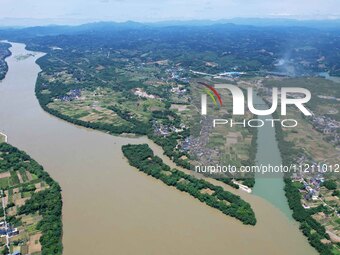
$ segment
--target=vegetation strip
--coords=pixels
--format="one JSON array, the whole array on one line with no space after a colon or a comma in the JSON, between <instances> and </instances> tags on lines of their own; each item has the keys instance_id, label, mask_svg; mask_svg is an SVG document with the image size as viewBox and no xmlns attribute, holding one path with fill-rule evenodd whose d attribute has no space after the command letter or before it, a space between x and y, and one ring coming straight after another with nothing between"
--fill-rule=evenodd
<instances>
[{"instance_id":1,"label":"vegetation strip","mask_svg":"<svg viewBox=\"0 0 340 255\"><path fill-rule=\"evenodd\" d=\"M168 165L164 164L162 160L157 156L155 156L153 152L147 144L137 145L129 145L122 146L122 150L126 158L128 159L130 164L145 173L163 181L167 185L176 187L178 190L189 193L189 194L210 206L219 210L225 214L236 218L245 224L250 225L256 225L256 220L255 215L249 203L246 202L238 196L224 190L222 187L216 186L204 180L199 179L175 169L171 169Z\"/></svg>"},{"instance_id":2,"label":"vegetation strip","mask_svg":"<svg viewBox=\"0 0 340 255\"><path fill-rule=\"evenodd\" d=\"M298 188L294 185L290 176L285 176L284 183L285 181L285 194L287 198L289 205L290 209L293 210L293 218L300 223L300 229L307 238L310 244L322 255L327 255L334 254L332 251L330 246L321 242L322 239L330 239L324 227L312 217L312 215L322 208L318 208L307 210L302 206L301 201L301 195ZM299 154L299 150L294 147L294 143L285 141L283 131L280 125L276 124L275 127L276 133L276 137L279 143L279 148L282 158L283 164L287 165L291 162L294 162L294 157ZM274 114L273 118L278 118L277 114Z\"/></svg>"},{"instance_id":3,"label":"vegetation strip","mask_svg":"<svg viewBox=\"0 0 340 255\"><path fill-rule=\"evenodd\" d=\"M6 61L4 60L11 55L11 52L9 50L9 49L11 45L8 43L0 42L0 81L4 79L6 75L8 70L8 66Z\"/></svg>"}]
</instances>

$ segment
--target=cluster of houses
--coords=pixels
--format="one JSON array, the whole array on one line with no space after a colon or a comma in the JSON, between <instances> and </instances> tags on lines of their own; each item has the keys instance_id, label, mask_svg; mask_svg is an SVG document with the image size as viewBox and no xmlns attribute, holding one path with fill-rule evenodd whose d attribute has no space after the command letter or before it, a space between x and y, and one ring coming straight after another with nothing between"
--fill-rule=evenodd
<instances>
[{"instance_id":1,"label":"cluster of houses","mask_svg":"<svg viewBox=\"0 0 340 255\"><path fill-rule=\"evenodd\" d=\"M298 176L296 173L293 177L293 181L297 181L303 184L303 189L300 189L300 192L304 194L303 196L306 201L311 201L309 200L315 201L319 199L320 188L323 182L324 182L324 178L321 174L317 174L316 176L307 178L302 176ZM310 207L304 204L303 205L304 209L309 209Z\"/></svg>"},{"instance_id":2,"label":"cluster of houses","mask_svg":"<svg viewBox=\"0 0 340 255\"><path fill-rule=\"evenodd\" d=\"M6 237L8 234L8 237L12 237L17 235L19 234L19 230L17 228L13 228L8 224L7 223L7 227L5 221L1 221L0 224L0 234L1 238L4 237Z\"/></svg>"},{"instance_id":3,"label":"cluster of houses","mask_svg":"<svg viewBox=\"0 0 340 255\"><path fill-rule=\"evenodd\" d=\"M79 89L74 89L72 90L68 93L65 95L59 97L58 99L59 99L64 102L68 102L73 100L78 99L81 97L81 90Z\"/></svg>"},{"instance_id":4,"label":"cluster of houses","mask_svg":"<svg viewBox=\"0 0 340 255\"><path fill-rule=\"evenodd\" d=\"M156 121L153 121L153 125L152 125L155 135L162 136L167 136L174 132L177 133L183 132L186 127L182 122L179 128L174 127L176 126L171 126L160 123Z\"/></svg>"},{"instance_id":5,"label":"cluster of houses","mask_svg":"<svg viewBox=\"0 0 340 255\"><path fill-rule=\"evenodd\" d=\"M324 133L324 134L333 136L332 142L335 144L339 144L340 142L340 136L338 132L339 132L340 126L340 122L337 121L329 117L325 116L315 116L315 114L312 118L312 121L314 128L320 132Z\"/></svg>"},{"instance_id":6,"label":"cluster of houses","mask_svg":"<svg viewBox=\"0 0 340 255\"><path fill-rule=\"evenodd\" d=\"M205 140L200 138L202 137L193 137L191 136L182 141L180 145L179 143L180 151L186 152L190 151L190 152L194 157L199 158L200 163L203 165L207 163L211 160L214 155L218 154L218 151L214 150L213 148L209 148L203 144Z\"/></svg>"},{"instance_id":7,"label":"cluster of houses","mask_svg":"<svg viewBox=\"0 0 340 255\"><path fill-rule=\"evenodd\" d=\"M176 86L175 86L171 88L170 92L174 93L180 96L183 95L185 95L187 93L187 89L180 85Z\"/></svg>"},{"instance_id":8,"label":"cluster of houses","mask_svg":"<svg viewBox=\"0 0 340 255\"><path fill-rule=\"evenodd\" d=\"M165 70L165 71L168 75L168 79L171 80L173 80L179 83L185 84L189 84L190 80L188 77L182 77L187 75L185 75L185 70L181 67L173 67Z\"/></svg>"},{"instance_id":9,"label":"cluster of houses","mask_svg":"<svg viewBox=\"0 0 340 255\"><path fill-rule=\"evenodd\" d=\"M188 152L190 150L191 146L191 142L192 138L190 137L188 137L183 140L185 141L182 141L180 147L181 147L181 151L184 152Z\"/></svg>"},{"instance_id":10,"label":"cluster of houses","mask_svg":"<svg viewBox=\"0 0 340 255\"><path fill-rule=\"evenodd\" d=\"M306 195L305 193L304 197L307 201L311 200L316 201L314 200L318 200L319 194L320 186L324 180L317 177L316 177L308 180L308 183L305 179L303 182L304 188L306 191Z\"/></svg>"},{"instance_id":11,"label":"cluster of houses","mask_svg":"<svg viewBox=\"0 0 340 255\"><path fill-rule=\"evenodd\" d=\"M147 94L142 88L135 88L133 91L134 94L139 97L144 98L155 99L159 97L156 96L151 94Z\"/></svg>"},{"instance_id":12,"label":"cluster of houses","mask_svg":"<svg viewBox=\"0 0 340 255\"><path fill-rule=\"evenodd\" d=\"M209 141L209 135L211 132L212 126L207 124L210 120L208 116L207 118L202 121L202 125L200 135L196 137L191 136L186 138L179 146L181 151L186 152L190 151L191 154L200 159L201 160L199 160L202 165L210 165L214 163L216 159L219 159L221 153L219 149L213 148L208 147L207 145Z\"/></svg>"},{"instance_id":13,"label":"cluster of houses","mask_svg":"<svg viewBox=\"0 0 340 255\"><path fill-rule=\"evenodd\" d=\"M215 148L211 148L207 146L206 145L208 138L208 137L202 139L202 137L201 136L197 137L193 137L191 136L181 143L180 147L181 147L180 151L190 151L190 154L193 155L193 158L198 158L201 165L212 165L216 164L216 159L220 159L221 152Z\"/></svg>"}]
</instances>

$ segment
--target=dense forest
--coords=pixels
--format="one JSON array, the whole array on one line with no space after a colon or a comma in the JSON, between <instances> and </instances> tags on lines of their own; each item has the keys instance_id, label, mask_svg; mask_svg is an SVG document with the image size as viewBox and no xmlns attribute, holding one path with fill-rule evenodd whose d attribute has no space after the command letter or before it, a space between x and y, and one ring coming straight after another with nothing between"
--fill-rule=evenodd
<instances>
[{"instance_id":1,"label":"dense forest","mask_svg":"<svg viewBox=\"0 0 340 255\"><path fill-rule=\"evenodd\" d=\"M167 26L153 26L149 24L131 23L120 24L110 23L97 23L74 27L41 27L13 30L0 30L0 38L7 38L28 43L30 49L47 52L51 52L51 47L56 46L66 50L71 48L76 49L78 54L84 50L91 50L100 49L104 51L109 49L116 50L124 49L128 50L137 49L143 52L149 52L148 58L152 58L156 60L169 58L175 62L180 62L186 67L201 71L212 71L216 73L236 68L236 71L274 71L288 73L292 75L297 75L327 71L334 75L340 75L339 56L339 30L332 27L319 28L292 26L267 26L263 27L229 24L216 24L196 26L185 25ZM206 67L205 62L214 62L219 64L213 68Z\"/></svg>"},{"instance_id":2,"label":"dense forest","mask_svg":"<svg viewBox=\"0 0 340 255\"><path fill-rule=\"evenodd\" d=\"M256 224L256 220L255 215L250 205L239 197L223 189L222 187L216 186L204 180L199 179L175 169L171 169L168 165L164 164L162 160L154 154L147 144L143 144L141 145L126 145L122 147L123 152L131 165L137 168L141 171L161 181L170 186L174 186L179 190L187 193L208 205L219 210L225 214L237 218L245 224L254 225Z\"/></svg>"}]
</instances>

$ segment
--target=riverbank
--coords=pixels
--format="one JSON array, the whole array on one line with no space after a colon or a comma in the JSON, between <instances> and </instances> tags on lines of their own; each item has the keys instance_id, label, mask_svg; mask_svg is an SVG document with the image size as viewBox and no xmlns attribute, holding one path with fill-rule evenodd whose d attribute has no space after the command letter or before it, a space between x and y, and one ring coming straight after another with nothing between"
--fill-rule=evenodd
<instances>
[{"instance_id":1,"label":"riverbank","mask_svg":"<svg viewBox=\"0 0 340 255\"><path fill-rule=\"evenodd\" d=\"M301 203L301 194L298 188L293 183L290 175L286 175L284 178L285 187L284 188L285 194L287 198L290 209L293 211L293 218L300 224L299 228L308 239L309 243L322 255L337 254L332 252L332 247L328 245L324 242L331 239L326 232L325 228L311 216L312 210L305 209ZM293 143L285 141L283 131L280 125L275 124L275 128L276 134L276 139L278 140L280 152L282 157L283 164L288 165L294 162L294 158L298 155L299 150L295 148Z\"/></svg>"},{"instance_id":2,"label":"riverbank","mask_svg":"<svg viewBox=\"0 0 340 255\"><path fill-rule=\"evenodd\" d=\"M0 133L0 143L3 142L7 143L8 141L8 136L5 134L1 132Z\"/></svg>"},{"instance_id":3,"label":"riverbank","mask_svg":"<svg viewBox=\"0 0 340 255\"><path fill-rule=\"evenodd\" d=\"M3 213L0 217L1 224L0 230L6 237L6 244L0 243L0 249L11 253L18 252L22 254L32 254L36 253L62 255L62 222L61 217L62 207L61 192L60 187L44 170L41 166L24 152L6 143L0 145L0 152L1 156L0 163L0 185L2 201Z\"/></svg>"},{"instance_id":4,"label":"riverbank","mask_svg":"<svg viewBox=\"0 0 340 255\"><path fill-rule=\"evenodd\" d=\"M0 82L4 79L8 70L8 66L6 61L5 61L7 57L8 57L12 54L11 53L9 50L10 45L8 42L4 41L0 41Z\"/></svg>"}]
</instances>

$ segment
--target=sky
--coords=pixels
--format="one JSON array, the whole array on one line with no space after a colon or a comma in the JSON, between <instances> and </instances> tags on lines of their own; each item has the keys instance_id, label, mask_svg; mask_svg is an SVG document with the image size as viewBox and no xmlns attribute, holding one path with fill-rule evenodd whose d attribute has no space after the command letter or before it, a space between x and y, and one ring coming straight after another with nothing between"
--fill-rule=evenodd
<instances>
[{"instance_id":1,"label":"sky","mask_svg":"<svg viewBox=\"0 0 340 255\"><path fill-rule=\"evenodd\" d=\"M129 20L144 22L150 22L170 20L196 20L205 19L214 20L227 19L239 17L272 18L315 19L340 19L340 0L0 0L0 26L13 25L13 23L22 23L26 25L37 25L35 23L65 23L72 24L99 21L116 21L121 22Z\"/></svg>"}]
</instances>

